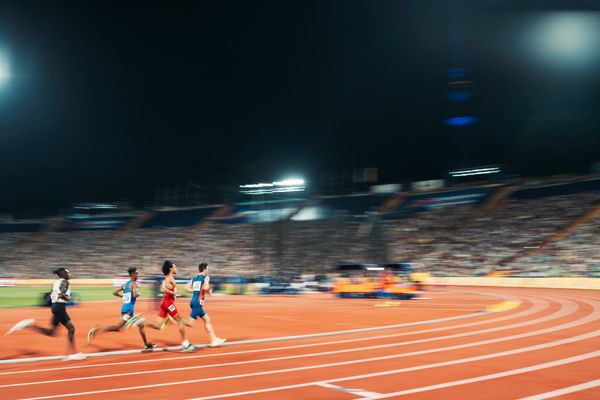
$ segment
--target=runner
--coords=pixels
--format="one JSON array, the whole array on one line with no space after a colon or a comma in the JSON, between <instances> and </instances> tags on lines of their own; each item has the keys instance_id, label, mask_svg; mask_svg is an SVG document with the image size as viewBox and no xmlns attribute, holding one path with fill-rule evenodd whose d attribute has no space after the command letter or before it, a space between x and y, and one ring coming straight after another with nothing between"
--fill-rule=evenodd
<instances>
[{"instance_id":1,"label":"runner","mask_svg":"<svg viewBox=\"0 0 600 400\"><path fill-rule=\"evenodd\" d=\"M208 263L202 263L198 265L199 273L196 277L192 278L186 286L186 290L194 293L190 302L191 312L190 317L195 321L199 316L204 322L205 330L209 335L211 342L210 347L217 347L223 344L226 340L216 336L211 321L210 316L204 311L203 306L206 293L212 293L212 289L210 286L210 278L208 275Z\"/></svg>"},{"instance_id":2,"label":"runner","mask_svg":"<svg viewBox=\"0 0 600 400\"><path fill-rule=\"evenodd\" d=\"M140 295L139 288L137 281L140 271L136 268L129 268L128 272L130 279L113 292L113 295L123 298L123 304L121 308L121 321L116 325L101 327L98 325L94 326L88 333L87 339L89 343L98 334L106 332L116 332L120 331L124 328L128 328L132 325L137 325L146 349L151 349L157 346L153 343L148 342L144 329L143 318L139 318L139 315L134 315L135 304L137 299Z\"/></svg>"},{"instance_id":3,"label":"runner","mask_svg":"<svg viewBox=\"0 0 600 400\"><path fill-rule=\"evenodd\" d=\"M196 346L191 345L187 339L185 326L193 326L193 322L183 319L180 315L177 308L174 303L177 295L176 282L174 277L177 272L177 268L175 264L168 260L163 263L162 269L165 279L161 288L161 292L163 292L163 299L161 303L158 317L156 323L146 323L146 326L156 329L163 330L170 318L176 321L178 326L182 342L182 351L189 352L196 350ZM139 318L134 315L132 325Z\"/></svg>"},{"instance_id":4,"label":"runner","mask_svg":"<svg viewBox=\"0 0 600 400\"><path fill-rule=\"evenodd\" d=\"M68 331L68 342L70 354L65 356L65 360L81 360L87 357L85 354L77 353L74 339L75 327L71 319L66 310L66 305L71 299L71 292L69 282L70 278L69 269L62 267L53 272L60 278L54 283L51 295L51 307L52 313L51 328L47 328L36 325L35 319L26 319L19 322L12 327L6 334L7 335L27 328L34 330L47 336L54 336L59 323L66 327Z\"/></svg>"}]
</instances>

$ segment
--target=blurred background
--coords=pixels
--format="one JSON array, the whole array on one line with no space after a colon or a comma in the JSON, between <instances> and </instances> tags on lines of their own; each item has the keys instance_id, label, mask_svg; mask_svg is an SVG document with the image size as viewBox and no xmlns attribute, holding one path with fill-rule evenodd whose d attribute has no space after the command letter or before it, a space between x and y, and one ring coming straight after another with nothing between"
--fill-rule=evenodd
<instances>
[{"instance_id":1,"label":"blurred background","mask_svg":"<svg viewBox=\"0 0 600 400\"><path fill-rule=\"evenodd\" d=\"M158 273L165 258L175 261L186 276L194 274L198 263L206 260L215 279L290 285L295 282L301 290L329 290L342 265L359 265L354 269L366 272L369 265L403 264L402 276L409 271L441 276L599 277L600 265L600 1L347 1L247 2L222 0L180 4L160 2L3 2L0 9L0 273L6 286L15 284L14 279L51 278L51 269L68 265L74 278L111 278L121 275L131 266L139 266L147 276Z\"/></svg>"}]
</instances>

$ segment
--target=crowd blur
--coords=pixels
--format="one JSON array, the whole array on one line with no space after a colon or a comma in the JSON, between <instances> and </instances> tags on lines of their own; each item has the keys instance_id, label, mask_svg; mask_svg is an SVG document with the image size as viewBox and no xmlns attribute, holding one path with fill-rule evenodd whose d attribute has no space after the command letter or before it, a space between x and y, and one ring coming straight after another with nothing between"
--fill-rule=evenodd
<instances>
[{"instance_id":1,"label":"crowd blur","mask_svg":"<svg viewBox=\"0 0 600 400\"><path fill-rule=\"evenodd\" d=\"M598 193L591 192L535 199L506 201L485 215L470 219L476 205L444 208L418 214L406 220L387 222L386 230L395 245L391 247L392 258L422 262L434 275L459 276L484 275L500 270L508 270L512 275L535 276L581 276L600 275L599 255L600 245L600 236L593 234L598 232L598 220L589 221L559 241L540 248L546 238L560 230L600 200Z\"/></svg>"},{"instance_id":2,"label":"crowd blur","mask_svg":"<svg viewBox=\"0 0 600 400\"><path fill-rule=\"evenodd\" d=\"M198 226L173 228L144 228L90 231L46 231L31 233L0 233L2 276L25 278L46 277L54 267L64 265L72 269L74 277L100 278L121 275L131 266L141 267L147 274L160 273L160 266L165 259L173 260L187 272L192 273L199 262L209 261L212 274L234 276L264 275L293 277L303 273L322 274L343 263L367 263L410 262L422 265L435 276L480 276L499 271L521 276L600 276L600 217L592 218L578 225L555 241L547 241L551 235L561 231L587 210L592 209L600 200L598 190L536 198L508 198L481 214L481 203L438 207L389 220L372 215L361 222L343 215L332 218L307 221L288 220L264 223L224 223L218 220L210 220Z\"/></svg>"}]
</instances>

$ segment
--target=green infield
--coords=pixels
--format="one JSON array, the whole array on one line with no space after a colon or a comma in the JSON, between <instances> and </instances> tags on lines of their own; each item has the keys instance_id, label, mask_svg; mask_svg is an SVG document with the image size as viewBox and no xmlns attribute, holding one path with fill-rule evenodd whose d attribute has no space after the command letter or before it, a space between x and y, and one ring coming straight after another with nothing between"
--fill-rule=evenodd
<instances>
[{"instance_id":1,"label":"green infield","mask_svg":"<svg viewBox=\"0 0 600 400\"><path fill-rule=\"evenodd\" d=\"M35 306L39 306L43 304L43 294L51 291L51 286L14 286L10 287L0 287L0 308L28 307ZM98 300L120 300L112 294L116 287L108 286L72 286L72 292L77 302L93 301ZM153 288L142 287L142 298L147 298L152 297L153 292ZM180 297L190 297L187 293Z\"/></svg>"},{"instance_id":2,"label":"green infield","mask_svg":"<svg viewBox=\"0 0 600 400\"><path fill-rule=\"evenodd\" d=\"M42 303L44 293L51 291L51 286L14 286L12 287L0 287L0 308L40 306ZM78 302L86 301L101 300L118 300L112 293L114 288L110 286L79 286L71 288Z\"/></svg>"}]
</instances>

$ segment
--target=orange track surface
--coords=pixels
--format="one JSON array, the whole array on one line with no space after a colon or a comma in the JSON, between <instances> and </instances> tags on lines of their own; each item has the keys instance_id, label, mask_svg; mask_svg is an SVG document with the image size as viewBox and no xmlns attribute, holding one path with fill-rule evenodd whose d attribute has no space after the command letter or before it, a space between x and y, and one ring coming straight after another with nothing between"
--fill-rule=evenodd
<instances>
[{"instance_id":1,"label":"orange track surface","mask_svg":"<svg viewBox=\"0 0 600 400\"><path fill-rule=\"evenodd\" d=\"M360 332L281 340L252 344L235 344L217 349L204 348L190 354L177 351L91 357L81 361L40 361L0 365L0 399L67 398L88 399L125 398L129 400L162 398L177 399L221 398L242 399L490 399L600 399L600 293L591 291L491 288L455 288L447 291L433 290L425 295L432 299L406 301L387 307L379 307L385 300L338 299L328 295L211 297L206 305L218 334L231 342L421 322L407 326ZM77 329L77 344L80 351L90 353L140 348L141 342L137 329L100 335L89 345L85 339L88 329L96 323L104 325L118 322L119 302L95 302L68 309ZM56 338L48 338L27 329L0 339L0 360L10 360L63 354L66 348L66 332L62 327ZM4 332L20 319L34 317L42 323L49 319L49 308L3 310L0 320L0 332ZM178 330L171 326L162 332L147 329L148 337L161 347L179 345ZM477 313L507 297L521 300L518 307L504 312ZM187 330L191 342L206 343L206 334L200 324ZM149 317L155 314L152 303L141 303L137 309ZM190 307L179 300L179 310L186 316ZM433 321L470 315L466 318Z\"/></svg>"}]
</instances>

